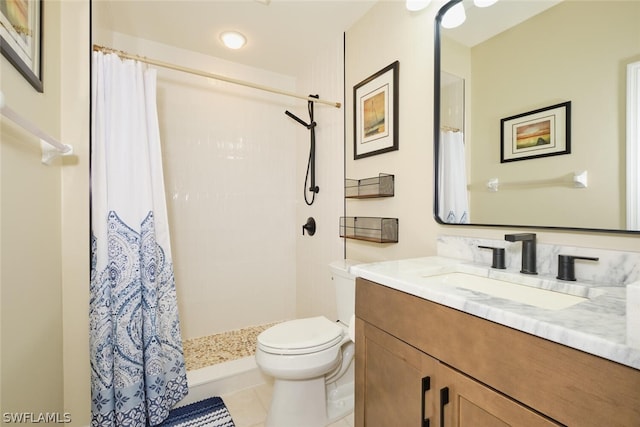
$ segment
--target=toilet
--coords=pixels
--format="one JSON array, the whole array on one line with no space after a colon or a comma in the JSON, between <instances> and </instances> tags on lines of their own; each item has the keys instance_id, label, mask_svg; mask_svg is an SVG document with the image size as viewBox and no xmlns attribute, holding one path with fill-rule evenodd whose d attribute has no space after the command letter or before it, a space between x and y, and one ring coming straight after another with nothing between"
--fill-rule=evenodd
<instances>
[{"instance_id":1,"label":"toilet","mask_svg":"<svg viewBox=\"0 0 640 427\"><path fill-rule=\"evenodd\" d=\"M333 321L322 316L291 320L276 325L262 332L257 338L256 363L262 372L274 378L272 398L265 427L324 427L353 411L354 390L353 359L355 346L353 340L355 300L355 277L349 273L349 267L360 263L352 260L333 261L329 266L336 293L338 314L338 321Z\"/></svg>"}]
</instances>

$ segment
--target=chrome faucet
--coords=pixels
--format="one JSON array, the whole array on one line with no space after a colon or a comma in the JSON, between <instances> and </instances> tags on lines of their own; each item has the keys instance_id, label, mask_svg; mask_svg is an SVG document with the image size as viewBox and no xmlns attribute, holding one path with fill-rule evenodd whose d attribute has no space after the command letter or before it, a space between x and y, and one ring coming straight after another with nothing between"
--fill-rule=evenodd
<instances>
[{"instance_id":1,"label":"chrome faucet","mask_svg":"<svg viewBox=\"0 0 640 427\"><path fill-rule=\"evenodd\" d=\"M532 233L519 233L515 234L505 234L505 241L513 242L522 241L522 254L521 273L534 275L537 274L536 263L536 234Z\"/></svg>"}]
</instances>

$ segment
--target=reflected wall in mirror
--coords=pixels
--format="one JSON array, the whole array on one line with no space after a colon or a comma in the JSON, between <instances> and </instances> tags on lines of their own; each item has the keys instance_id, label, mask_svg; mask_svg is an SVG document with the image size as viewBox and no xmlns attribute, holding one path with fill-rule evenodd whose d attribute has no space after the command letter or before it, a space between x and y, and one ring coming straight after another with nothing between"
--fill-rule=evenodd
<instances>
[{"instance_id":1,"label":"reflected wall in mirror","mask_svg":"<svg viewBox=\"0 0 640 427\"><path fill-rule=\"evenodd\" d=\"M627 195L627 190L637 192L640 186L632 184L639 176L632 164L638 164L638 112L627 117L627 111L633 111L631 92L635 92L637 109L639 92L627 77L627 68L640 60L640 1L502 0L487 8L475 7L472 0L463 0L467 18L461 26L449 30L439 26L443 16L452 5L461 2L454 0L445 5L436 17L434 135L436 147L436 185L435 214L439 222L610 231L640 231L640 226L631 217L639 215L638 194ZM571 101L571 150L569 154L501 163L501 119ZM586 188L575 182L574 175L586 171ZM460 149L451 148L450 142L454 132L463 143ZM462 95L450 86L455 80L464 90ZM636 157L627 162L627 152ZM463 111L462 118L455 111Z\"/></svg>"}]
</instances>

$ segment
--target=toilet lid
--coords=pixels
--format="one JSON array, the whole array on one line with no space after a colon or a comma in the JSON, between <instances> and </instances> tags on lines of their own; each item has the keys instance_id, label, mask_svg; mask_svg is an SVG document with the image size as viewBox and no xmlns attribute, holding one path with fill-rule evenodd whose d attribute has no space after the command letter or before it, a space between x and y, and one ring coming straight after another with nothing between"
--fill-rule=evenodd
<instances>
[{"instance_id":1,"label":"toilet lid","mask_svg":"<svg viewBox=\"0 0 640 427\"><path fill-rule=\"evenodd\" d=\"M306 318L283 322L264 331L257 338L258 344L261 349L269 353L282 354L305 354L320 351L330 347L341 341L343 334L343 328L337 323L331 321L324 317L320 317Z\"/></svg>"}]
</instances>

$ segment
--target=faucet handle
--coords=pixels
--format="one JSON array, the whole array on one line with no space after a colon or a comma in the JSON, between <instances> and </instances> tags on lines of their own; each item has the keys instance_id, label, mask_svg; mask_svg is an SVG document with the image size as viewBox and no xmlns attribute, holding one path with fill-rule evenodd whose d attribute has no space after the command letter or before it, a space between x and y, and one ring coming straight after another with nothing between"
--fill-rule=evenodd
<instances>
[{"instance_id":1,"label":"faucet handle","mask_svg":"<svg viewBox=\"0 0 640 427\"><path fill-rule=\"evenodd\" d=\"M558 255L558 274L556 278L560 280L571 281L576 281L575 272L575 265L574 260L577 259L594 261L598 261L600 259L596 257L585 257L568 255L564 255L560 254L562 255Z\"/></svg>"},{"instance_id":2,"label":"faucet handle","mask_svg":"<svg viewBox=\"0 0 640 427\"><path fill-rule=\"evenodd\" d=\"M505 264L505 250L504 248L485 246L479 246L477 248L488 249L492 250L492 268L501 269L506 269Z\"/></svg>"}]
</instances>

